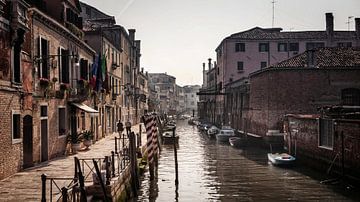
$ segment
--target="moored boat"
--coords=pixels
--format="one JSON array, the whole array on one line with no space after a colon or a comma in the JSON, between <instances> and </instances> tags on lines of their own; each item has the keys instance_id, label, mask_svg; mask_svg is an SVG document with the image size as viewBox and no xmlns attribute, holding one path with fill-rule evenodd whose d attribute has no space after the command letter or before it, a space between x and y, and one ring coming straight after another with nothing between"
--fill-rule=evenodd
<instances>
[{"instance_id":1,"label":"moored boat","mask_svg":"<svg viewBox=\"0 0 360 202\"><path fill-rule=\"evenodd\" d=\"M234 137L235 135L234 130L231 128L227 126L226 126L222 128L218 134L216 134L216 139L221 142L228 142L230 137Z\"/></svg>"},{"instance_id":2,"label":"moored boat","mask_svg":"<svg viewBox=\"0 0 360 202\"><path fill-rule=\"evenodd\" d=\"M166 133L165 131L162 135L162 143L165 144L174 144L174 140L176 144L178 144L179 138L180 137L176 134L175 133L175 138L173 137L173 133L168 131Z\"/></svg>"},{"instance_id":3,"label":"moored boat","mask_svg":"<svg viewBox=\"0 0 360 202\"><path fill-rule=\"evenodd\" d=\"M229 140L230 145L234 147L242 147L246 146L247 143L245 139L240 137L230 137Z\"/></svg>"},{"instance_id":4,"label":"moored boat","mask_svg":"<svg viewBox=\"0 0 360 202\"><path fill-rule=\"evenodd\" d=\"M219 134L220 129L215 126L211 126L207 131L207 135L211 138L215 138L215 136L218 132Z\"/></svg>"},{"instance_id":5,"label":"moored boat","mask_svg":"<svg viewBox=\"0 0 360 202\"><path fill-rule=\"evenodd\" d=\"M283 165L291 165L295 163L296 158L286 153L268 153L267 156L268 156L268 160L274 165L280 166Z\"/></svg>"}]
</instances>

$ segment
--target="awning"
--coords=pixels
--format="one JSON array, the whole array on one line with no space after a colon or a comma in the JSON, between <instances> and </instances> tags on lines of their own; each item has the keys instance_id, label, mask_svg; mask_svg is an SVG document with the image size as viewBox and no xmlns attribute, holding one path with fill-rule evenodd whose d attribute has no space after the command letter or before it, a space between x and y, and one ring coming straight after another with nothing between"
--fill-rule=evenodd
<instances>
[{"instance_id":1,"label":"awning","mask_svg":"<svg viewBox=\"0 0 360 202\"><path fill-rule=\"evenodd\" d=\"M98 113L100 112L82 103L71 103L71 104L84 111L90 113Z\"/></svg>"}]
</instances>

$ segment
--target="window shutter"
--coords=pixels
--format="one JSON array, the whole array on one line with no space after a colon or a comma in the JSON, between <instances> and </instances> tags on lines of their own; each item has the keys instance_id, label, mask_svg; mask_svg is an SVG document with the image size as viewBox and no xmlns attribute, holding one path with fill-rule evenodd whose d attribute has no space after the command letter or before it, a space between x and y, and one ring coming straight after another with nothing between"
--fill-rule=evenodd
<instances>
[{"instance_id":1,"label":"window shutter","mask_svg":"<svg viewBox=\"0 0 360 202\"><path fill-rule=\"evenodd\" d=\"M40 37L38 37L36 42L37 46L37 56L38 58L36 59L42 59L40 44L41 43L40 41ZM41 69L40 71L41 63L43 61L39 60L37 64L38 73L38 77L41 78Z\"/></svg>"}]
</instances>

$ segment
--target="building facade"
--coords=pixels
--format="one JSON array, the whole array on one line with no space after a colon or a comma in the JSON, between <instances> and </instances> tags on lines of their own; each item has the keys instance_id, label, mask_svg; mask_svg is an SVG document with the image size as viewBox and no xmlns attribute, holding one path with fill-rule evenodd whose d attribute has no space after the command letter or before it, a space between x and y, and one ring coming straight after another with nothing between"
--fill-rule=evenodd
<instances>
[{"instance_id":1,"label":"building facade","mask_svg":"<svg viewBox=\"0 0 360 202\"><path fill-rule=\"evenodd\" d=\"M156 111L162 114L175 115L176 115L176 105L177 101L176 94L176 78L172 76L165 73L149 73L149 81L151 88L155 90L154 93L155 91L158 95L159 99L159 111Z\"/></svg>"},{"instance_id":2,"label":"building facade","mask_svg":"<svg viewBox=\"0 0 360 202\"><path fill-rule=\"evenodd\" d=\"M360 48L321 48L316 50L310 50L293 58L284 61L263 70L254 73L250 75L250 94L248 114L244 118L248 120L247 127L249 132L263 136L270 130L275 130L282 131L284 118L285 114L317 114L319 109L325 106L343 105L360 106L360 87L359 82L360 76L359 62Z\"/></svg>"},{"instance_id":3,"label":"building facade","mask_svg":"<svg viewBox=\"0 0 360 202\"><path fill-rule=\"evenodd\" d=\"M2 120L6 120L2 126L0 132L3 145L1 152L2 163L0 167L1 172L0 177L1 179L15 173L20 170L65 154L67 150L67 135L72 134L77 134L83 130L93 130L92 120L97 111L88 106L93 106L97 95L92 93L91 85L85 85L89 79L91 66L95 52L83 40L82 24L79 15L81 10L79 1L28 1L2 1L1 31L2 41L0 76L1 83L0 94L5 104L0 110L6 112L1 115ZM87 109L91 109L91 115Z\"/></svg>"}]
</instances>

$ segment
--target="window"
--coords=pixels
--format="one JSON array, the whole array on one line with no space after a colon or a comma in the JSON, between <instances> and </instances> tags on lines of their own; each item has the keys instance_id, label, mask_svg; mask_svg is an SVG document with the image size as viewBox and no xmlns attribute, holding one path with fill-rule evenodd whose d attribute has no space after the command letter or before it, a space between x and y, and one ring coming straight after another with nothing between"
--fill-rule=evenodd
<instances>
[{"instance_id":1,"label":"window","mask_svg":"<svg viewBox=\"0 0 360 202\"><path fill-rule=\"evenodd\" d=\"M235 46L235 52L245 52L245 43L236 43Z\"/></svg>"},{"instance_id":2,"label":"window","mask_svg":"<svg viewBox=\"0 0 360 202\"><path fill-rule=\"evenodd\" d=\"M332 119L319 119L319 146L321 146L331 148L333 147L333 139L334 127L334 123Z\"/></svg>"},{"instance_id":3,"label":"window","mask_svg":"<svg viewBox=\"0 0 360 202\"><path fill-rule=\"evenodd\" d=\"M49 43L46 39L39 37L38 40L38 48L37 46L38 51L38 55L41 60L40 61L38 64L38 68L39 78L45 78L49 79L48 61L48 51Z\"/></svg>"},{"instance_id":4,"label":"window","mask_svg":"<svg viewBox=\"0 0 360 202\"><path fill-rule=\"evenodd\" d=\"M307 43L306 44L306 50L309 50L323 47L326 45L322 42L309 42Z\"/></svg>"},{"instance_id":5,"label":"window","mask_svg":"<svg viewBox=\"0 0 360 202\"><path fill-rule=\"evenodd\" d=\"M85 113L83 110L81 113L81 122L82 130L85 130Z\"/></svg>"},{"instance_id":6,"label":"window","mask_svg":"<svg viewBox=\"0 0 360 202\"><path fill-rule=\"evenodd\" d=\"M59 81L62 83L69 83L70 79L69 78L69 51L62 48L58 48L58 54L60 55L59 60L59 73L60 77Z\"/></svg>"},{"instance_id":7,"label":"window","mask_svg":"<svg viewBox=\"0 0 360 202\"><path fill-rule=\"evenodd\" d=\"M16 42L13 48L13 82L16 83L21 83L21 47Z\"/></svg>"},{"instance_id":8,"label":"window","mask_svg":"<svg viewBox=\"0 0 360 202\"><path fill-rule=\"evenodd\" d=\"M289 50L292 51L299 51L299 43L290 43L289 46Z\"/></svg>"},{"instance_id":9,"label":"window","mask_svg":"<svg viewBox=\"0 0 360 202\"><path fill-rule=\"evenodd\" d=\"M269 43L259 43L259 52L268 52L269 50Z\"/></svg>"},{"instance_id":10,"label":"window","mask_svg":"<svg viewBox=\"0 0 360 202\"><path fill-rule=\"evenodd\" d=\"M340 47L352 47L352 42L341 42L337 43L337 46Z\"/></svg>"},{"instance_id":11,"label":"window","mask_svg":"<svg viewBox=\"0 0 360 202\"><path fill-rule=\"evenodd\" d=\"M90 79L88 77L89 73L88 64L88 60L82 59L80 59L80 78L86 80Z\"/></svg>"},{"instance_id":12,"label":"window","mask_svg":"<svg viewBox=\"0 0 360 202\"><path fill-rule=\"evenodd\" d=\"M65 135L66 129L66 114L65 107L59 107L58 110L59 115L58 116L59 136Z\"/></svg>"},{"instance_id":13,"label":"window","mask_svg":"<svg viewBox=\"0 0 360 202\"><path fill-rule=\"evenodd\" d=\"M356 106L360 106L360 89L352 88L346 88L348 89L343 89L341 93L342 104L345 105Z\"/></svg>"},{"instance_id":14,"label":"window","mask_svg":"<svg viewBox=\"0 0 360 202\"><path fill-rule=\"evenodd\" d=\"M278 43L278 51L281 52L287 52L287 43Z\"/></svg>"},{"instance_id":15,"label":"window","mask_svg":"<svg viewBox=\"0 0 360 202\"><path fill-rule=\"evenodd\" d=\"M14 140L19 139L21 138L20 133L20 112L18 111L13 111L12 114L12 139Z\"/></svg>"},{"instance_id":16,"label":"window","mask_svg":"<svg viewBox=\"0 0 360 202\"><path fill-rule=\"evenodd\" d=\"M267 68L267 62L261 62L261 69L265 68L266 66Z\"/></svg>"},{"instance_id":17,"label":"window","mask_svg":"<svg viewBox=\"0 0 360 202\"><path fill-rule=\"evenodd\" d=\"M47 117L47 106L40 106L40 117Z\"/></svg>"},{"instance_id":18,"label":"window","mask_svg":"<svg viewBox=\"0 0 360 202\"><path fill-rule=\"evenodd\" d=\"M243 62L242 61L238 61L237 64L237 70L239 71L243 71Z\"/></svg>"}]
</instances>

